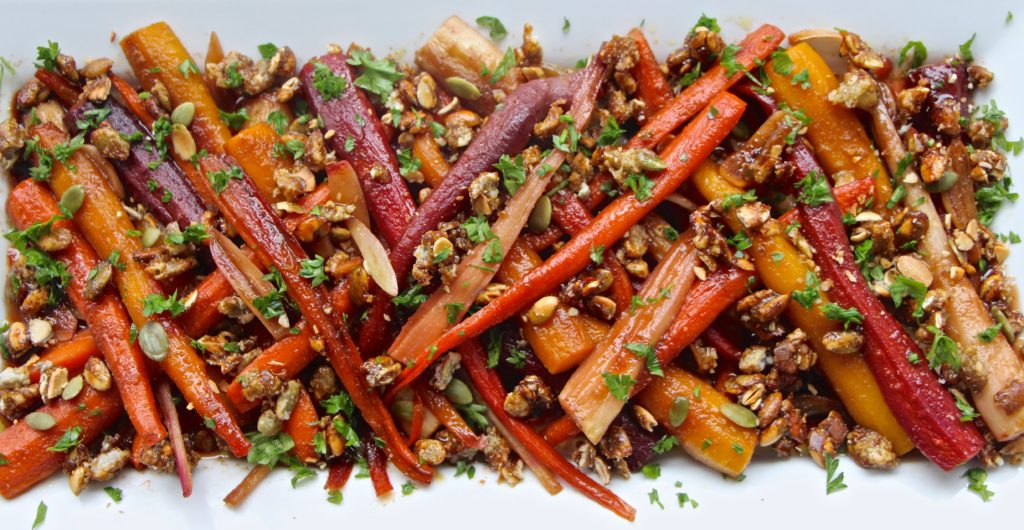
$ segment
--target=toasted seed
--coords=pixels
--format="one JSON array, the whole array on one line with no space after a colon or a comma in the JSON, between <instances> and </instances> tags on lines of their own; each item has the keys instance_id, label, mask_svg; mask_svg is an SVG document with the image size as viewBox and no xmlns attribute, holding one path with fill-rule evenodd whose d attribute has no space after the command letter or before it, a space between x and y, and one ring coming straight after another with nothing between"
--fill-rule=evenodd
<instances>
[{"instance_id":1,"label":"toasted seed","mask_svg":"<svg viewBox=\"0 0 1024 530\"><path fill-rule=\"evenodd\" d=\"M645 149L637 152L637 161L642 169L646 171L659 171L668 167L666 163L656 154L652 151Z\"/></svg>"},{"instance_id":2,"label":"toasted seed","mask_svg":"<svg viewBox=\"0 0 1024 530\"><path fill-rule=\"evenodd\" d=\"M552 205L549 197L543 194L536 204L529 217L528 222L528 228L535 233L541 233L549 227L552 213Z\"/></svg>"},{"instance_id":3,"label":"toasted seed","mask_svg":"<svg viewBox=\"0 0 1024 530\"><path fill-rule=\"evenodd\" d=\"M178 124L174 124L171 131L171 138L174 149L177 155L183 159L188 160L192 158L197 153L197 148L194 140L190 132L184 125Z\"/></svg>"},{"instance_id":4,"label":"toasted seed","mask_svg":"<svg viewBox=\"0 0 1024 530\"><path fill-rule=\"evenodd\" d=\"M925 187L929 192L936 193L944 192L950 189L956 182L959 176L956 172L949 170L943 173L938 180L926 184Z\"/></svg>"},{"instance_id":5,"label":"toasted seed","mask_svg":"<svg viewBox=\"0 0 1024 530\"><path fill-rule=\"evenodd\" d=\"M396 400L391 405L390 409L393 414L400 419L407 422L411 421L413 405L411 401L405 400Z\"/></svg>"},{"instance_id":6,"label":"toasted seed","mask_svg":"<svg viewBox=\"0 0 1024 530\"><path fill-rule=\"evenodd\" d=\"M168 350L168 339L165 331L159 323L150 321L143 325L139 332L138 340L141 348L146 355L151 359L155 361L160 362L166 358Z\"/></svg>"},{"instance_id":7,"label":"toasted seed","mask_svg":"<svg viewBox=\"0 0 1024 530\"><path fill-rule=\"evenodd\" d=\"M84 188L80 185L77 184L70 187L61 195L60 202L60 206L72 214L72 215L78 211L84 202L85 195Z\"/></svg>"},{"instance_id":8,"label":"toasted seed","mask_svg":"<svg viewBox=\"0 0 1024 530\"><path fill-rule=\"evenodd\" d=\"M533 305L527 313L527 319L534 324L542 324L551 318L559 303L557 296L550 295L541 298Z\"/></svg>"},{"instance_id":9,"label":"toasted seed","mask_svg":"<svg viewBox=\"0 0 1024 530\"><path fill-rule=\"evenodd\" d=\"M25 422L32 428L36 430L45 431L56 425L56 419L48 413L36 411L29 414L25 417Z\"/></svg>"},{"instance_id":10,"label":"toasted seed","mask_svg":"<svg viewBox=\"0 0 1024 530\"><path fill-rule=\"evenodd\" d=\"M690 404L688 399L683 396L678 396L674 398L672 406L669 413L669 424L673 427L677 427L683 423L688 415Z\"/></svg>"},{"instance_id":11,"label":"toasted seed","mask_svg":"<svg viewBox=\"0 0 1024 530\"><path fill-rule=\"evenodd\" d=\"M475 100L479 98L481 94L479 89L472 82L460 77L454 76L446 79L445 82L446 86L452 93L461 98L471 100Z\"/></svg>"},{"instance_id":12,"label":"toasted seed","mask_svg":"<svg viewBox=\"0 0 1024 530\"><path fill-rule=\"evenodd\" d=\"M61 394L62 399L66 400L70 400L76 397L80 393L83 388L83 376L78 375L68 381Z\"/></svg>"},{"instance_id":13,"label":"toasted seed","mask_svg":"<svg viewBox=\"0 0 1024 530\"><path fill-rule=\"evenodd\" d=\"M753 428L757 426L758 422L757 416L748 408L735 403L730 402L721 405L720 410L725 417L737 425L746 428Z\"/></svg>"},{"instance_id":14,"label":"toasted seed","mask_svg":"<svg viewBox=\"0 0 1024 530\"><path fill-rule=\"evenodd\" d=\"M928 266L922 260L910 255L904 255L897 258L896 263L897 269L905 276L921 283L928 288L932 283L934 278Z\"/></svg>"},{"instance_id":15,"label":"toasted seed","mask_svg":"<svg viewBox=\"0 0 1024 530\"><path fill-rule=\"evenodd\" d=\"M152 225L148 225L143 231L141 238L141 242L144 247L148 248L154 246L161 235L160 229Z\"/></svg>"},{"instance_id":16,"label":"toasted seed","mask_svg":"<svg viewBox=\"0 0 1024 530\"><path fill-rule=\"evenodd\" d=\"M473 402L473 395L467 384L458 379L453 378L449 383L445 389L446 396L454 403L460 405L467 405Z\"/></svg>"},{"instance_id":17,"label":"toasted seed","mask_svg":"<svg viewBox=\"0 0 1024 530\"><path fill-rule=\"evenodd\" d=\"M174 109L171 114L171 119L172 123L187 126L192 122L195 112L195 105L191 102L183 102Z\"/></svg>"}]
</instances>

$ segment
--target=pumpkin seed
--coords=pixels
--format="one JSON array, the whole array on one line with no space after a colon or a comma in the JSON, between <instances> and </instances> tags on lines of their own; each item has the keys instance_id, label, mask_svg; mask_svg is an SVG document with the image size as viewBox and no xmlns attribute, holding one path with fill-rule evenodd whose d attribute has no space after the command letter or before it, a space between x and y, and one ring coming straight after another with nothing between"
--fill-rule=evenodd
<instances>
[{"instance_id":1,"label":"pumpkin seed","mask_svg":"<svg viewBox=\"0 0 1024 530\"><path fill-rule=\"evenodd\" d=\"M669 413L669 424L673 427L677 427L683 423L688 415L690 404L688 399L683 396L678 396L674 398L672 406Z\"/></svg>"},{"instance_id":2,"label":"pumpkin seed","mask_svg":"<svg viewBox=\"0 0 1024 530\"><path fill-rule=\"evenodd\" d=\"M160 362L166 358L168 350L168 339L165 331L159 323L151 321L142 326L139 332L138 340L141 348L146 355L151 359L155 361Z\"/></svg>"},{"instance_id":3,"label":"pumpkin seed","mask_svg":"<svg viewBox=\"0 0 1024 530\"><path fill-rule=\"evenodd\" d=\"M658 171L663 170L669 166L655 153L648 149L642 149L637 152L636 159L641 169L645 171Z\"/></svg>"},{"instance_id":4,"label":"pumpkin seed","mask_svg":"<svg viewBox=\"0 0 1024 530\"><path fill-rule=\"evenodd\" d=\"M453 378L445 389L446 396L454 403L458 405L467 405L473 403L473 395L467 384L458 379Z\"/></svg>"},{"instance_id":5,"label":"pumpkin seed","mask_svg":"<svg viewBox=\"0 0 1024 530\"><path fill-rule=\"evenodd\" d=\"M160 229L152 225L148 225L143 231L141 238L141 242L144 247L148 248L154 246L161 235Z\"/></svg>"},{"instance_id":6,"label":"pumpkin seed","mask_svg":"<svg viewBox=\"0 0 1024 530\"><path fill-rule=\"evenodd\" d=\"M959 176L956 172L950 170L943 173L939 179L933 182L926 184L925 187L929 192L936 193L944 192L950 189L956 182Z\"/></svg>"},{"instance_id":7,"label":"pumpkin seed","mask_svg":"<svg viewBox=\"0 0 1024 530\"><path fill-rule=\"evenodd\" d=\"M533 232L538 234L544 232L550 224L552 212L552 206L550 198L546 195L542 195L536 204L529 217L528 222L528 228Z\"/></svg>"},{"instance_id":8,"label":"pumpkin seed","mask_svg":"<svg viewBox=\"0 0 1024 530\"><path fill-rule=\"evenodd\" d=\"M757 426L758 422L757 416L749 409L736 403L729 402L720 406L720 410L725 417L737 425L746 428L753 428Z\"/></svg>"},{"instance_id":9,"label":"pumpkin seed","mask_svg":"<svg viewBox=\"0 0 1024 530\"><path fill-rule=\"evenodd\" d=\"M178 124L173 124L171 132L171 141L176 154L184 160L190 160L196 154L197 150L196 144L190 132L184 125Z\"/></svg>"},{"instance_id":10,"label":"pumpkin seed","mask_svg":"<svg viewBox=\"0 0 1024 530\"><path fill-rule=\"evenodd\" d=\"M66 400L70 400L76 397L82 391L84 381L82 376L78 375L68 381L61 394L62 399Z\"/></svg>"},{"instance_id":11,"label":"pumpkin seed","mask_svg":"<svg viewBox=\"0 0 1024 530\"><path fill-rule=\"evenodd\" d=\"M391 412L397 417L407 422L411 422L413 405L412 402L407 400L396 400L390 407Z\"/></svg>"},{"instance_id":12,"label":"pumpkin seed","mask_svg":"<svg viewBox=\"0 0 1024 530\"><path fill-rule=\"evenodd\" d=\"M176 107L171 114L171 119L172 123L187 126L192 122L195 112L195 105L191 102L184 102Z\"/></svg>"},{"instance_id":13,"label":"pumpkin seed","mask_svg":"<svg viewBox=\"0 0 1024 530\"><path fill-rule=\"evenodd\" d=\"M61 196L60 201L60 206L69 212L73 215L79 210L83 203L85 197L84 188L80 185L73 185L66 190Z\"/></svg>"},{"instance_id":14,"label":"pumpkin seed","mask_svg":"<svg viewBox=\"0 0 1024 530\"><path fill-rule=\"evenodd\" d=\"M470 100L477 100L481 95L480 91L472 82L460 77L454 76L446 79L445 82L447 88L454 94L460 98Z\"/></svg>"},{"instance_id":15,"label":"pumpkin seed","mask_svg":"<svg viewBox=\"0 0 1024 530\"><path fill-rule=\"evenodd\" d=\"M36 430L44 431L49 429L56 425L56 419L51 415L47 413L39 411L28 414L25 418L25 422L32 428Z\"/></svg>"}]
</instances>

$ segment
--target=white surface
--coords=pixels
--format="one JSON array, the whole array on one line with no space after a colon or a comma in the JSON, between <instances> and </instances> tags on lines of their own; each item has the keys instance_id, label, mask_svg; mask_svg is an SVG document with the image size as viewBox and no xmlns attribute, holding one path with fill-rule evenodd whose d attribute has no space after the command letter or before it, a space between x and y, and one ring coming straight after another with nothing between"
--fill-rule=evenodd
<instances>
[{"instance_id":1,"label":"white surface","mask_svg":"<svg viewBox=\"0 0 1024 530\"><path fill-rule=\"evenodd\" d=\"M481 15L499 16L511 32L503 45L518 45L523 22L532 22L549 58L566 64L592 52L602 40L642 22L660 58L677 45L702 11L718 18L730 42L762 22L774 23L789 32L808 27L842 27L858 32L879 48L898 48L908 39L923 40L933 53L949 52L975 32L974 56L997 73L990 93L1013 120L1024 119L1024 103L1011 96L1024 80L1018 55L1024 47L1024 6L1016 23L1003 23L1012 2L906 2L870 0L847 2L699 2L629 0L598 8L599 2L563 2L524 0L492 5L468 0L437 2L340 2L252 1L232 3L132 1L63 2L2 0L0 6L6 26L0 34L0 53L19 66L16 82L30 76L36 47L50 38L79 59L91 56L114 56L119 72L127 68L119 48L110 42L111 31L120 36L156 20L167 19L196 57L203 56L209 30L217 30L226 49L256 55L256 44L268 41L292 46L302 59L321 52L329 42L358 42L377 51L396 50L410 54L445 17L457 13L469 20ZM292 491L287 471L276 471L238 511L226 508L220 500L242 477L246 469L234 463L205 460L195 474L195 491L190 499L181 499L175 477L125 471L113 485L124 490L124 502L114 505L97 485L75 499L60 475L14 501L0 501L0 527L29 529L40 499L50 507L44 528L201 528L358 527L372 527L516 528L565 526L624 529L628 524L567 488L557 497L549 497L532 477L513 489L500 484L478 463L476 479L440 477L433 486L378 502L368 480L352 479L344 491L344 505L327 504L322 485L326 472ZM870 522L892 527L948 527L1016 521L1024 483L1015 467L990 473L989 486L997 494L988 504L967 490L962 468L945 474L919 457L909 458L893 473L859 470L847 457L841 462L849 489L826 497L824 472L804 457L783 462L766 453L755 459L742 483L731 482L680 455L661 459L662 478L615 479L611 487L638 510L636 526L655 528L714 524L737 528L854 528ZM996 228L1023 232L1024 210L1018 208L1002 213ZM676 507L674 481L701 504L698 509ZM665 510L649 505L647 494L656 486ZM17 84L7 80L0 91L5 103ZM1011 270L1020 275L1024 257L1011 257ZM561 32L563 15L573 24L567 35ZM405 480L395 471L391 474L396 488Z\"/></svg>"}]
</instances>

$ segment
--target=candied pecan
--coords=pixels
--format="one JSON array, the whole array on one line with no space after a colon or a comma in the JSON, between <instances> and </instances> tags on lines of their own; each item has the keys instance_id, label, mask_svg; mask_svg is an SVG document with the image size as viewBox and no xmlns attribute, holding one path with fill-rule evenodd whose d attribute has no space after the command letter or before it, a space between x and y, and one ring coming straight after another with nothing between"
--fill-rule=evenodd
<instances>
[{"instance_id":1,"label":"candied pecan","mask_svg":"<svg viewBox=\"0 0 1024 530\"><path fill-rule=\"evenodd\" d=\"M401 364L390 356L382 355L363 362L362 367L367 384L372 388L385 387L394 381L402 371L403 368Z\"/></svg>"},{"instance_id":2,"label":"candied pecan","mask_svg":"<svg viewBox=\"0 0 1024 530\"><path fill-rule=\"evenodd\" d=\"M548 409L554 401L554 397L548 386L537 375L526 375L515 387L512 392L508 393L504 402L504 408L511 416L523 418L535 415Z\"/></svg>"},{"instance_id":3,"label":"candied pecan","mask_svg":"<svg viewBox=\"0 0 1024 530\"><path fill-rule=\"evenodd\" d=\"M898 458L893 449L892 442L878 432L857 425L847 436L847 448L850 455L859 466L868 469L894 469L898 463Z\"/></svg>"},{"instance_id":4,"label":"candied pecan","mask_svg":"<svg viewBox=\"0 0 1024 530\"><path fill-rule=\"evenodd\" d=\"M865 72L860 70L846 72L840 85L826 96L828 101L834 104L840 105L853 109L870 110L877 105L880 97L877 84L873 78Z\"/></svg>"},{"instance_id":5,"label":"candied pecan","mask_svg":"<svg viewBox=\"0 0 1024 530\"><path fill-rule=\"evenodd\" d=\"M808 449L813 460L821 467L825 467L825 454L835 456L837 451L847 437L848 429L840 414L834 410L829 412L828 416L809 432Z\"/></svg>"},{"instance_id":6,"label":"candied pecan","mask_svg":"<svg viewBox=\"0 0 1024 530\"><path fill-rule=\"evenodd\" d=\"M763 338L778 337L786 332L779 324L779 318L789 302L789 295L780 294L770 289L763 289L741 299L735 307L740 316L740 320L749 328Z\"/></svg>"}]
</instances>

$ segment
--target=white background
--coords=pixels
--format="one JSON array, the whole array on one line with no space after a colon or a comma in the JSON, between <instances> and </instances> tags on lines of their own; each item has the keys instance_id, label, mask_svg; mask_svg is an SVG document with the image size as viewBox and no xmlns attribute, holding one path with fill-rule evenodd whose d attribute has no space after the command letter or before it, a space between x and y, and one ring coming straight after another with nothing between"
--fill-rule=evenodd
<instances>
[{"instance_id":1,"label":"white background","mask_svg":"<svg viewBox=\"0 0 1024 530\"><path fill-rule=\"evenodd\" d=\"M511 32L502 45L519 45L522 23L533 23L549 60L570 64L596 50L601 41L614 33L622 34L641 21L660 59L679 44L702 10L718 18L729 41L735 41L761 22L771 22L789 32L808 27L840 27L858 32L878 48L893 50L910 39L925 41L933 57L953 51L975 31L974 56L997 73L989 93L1013 120L1024 119L1024 103L1015 98L1023 80L1019 55L1024 46L1024 4L1015 23L1003 23L1012 2L898 2L893 0L748 2L729 0L711 2L634 0L599 6L599 2L518 0L500 4L467 0L435 2L337 2L280 0L276 2L43 1L21 2L2 0L0 6L4 27L0 34L0 54L18 66L17 83L30 76L36 47L52 39L78 58L113 56L120 72L128 69L118 47L110 42L111 31L120 36L156 20L168 20L201 64L209 31L217 30L226 49L256 55L256 44L269 41L294 47L301 60L324 50L327 44L357 42L378 52L400 51L408 58L445 17L458 13L469 21L480 15L499 16ZM239 510L227 509L220 500L243 477L246 467L234 462L205 459L195 474L195 491L190 499L182 500L175 477L128 471L112 484L124 490L124 502L114 505L98 485L76 498L71 495L62 474L13 501L0 501L0 527L29 529L41 499L50 507L44 528L194 528L367 527L521 528L565 526L624 529L628 524L569 489L550 498L531 476L514 489L500 484L478 463L476 479L444 477L404 498L399 492L382 502L374 498L369 480L352 479L345 489L343 506L328 504L322 486L326 471L292 491L287 471L276 471ZM1024 491L1024 483L1015 467L991 472L988 485L997 494L988 504L967 490L962 468L945 474L918 456L908 458L895 472L868 472L843 457L840 469L846 473L847 490L825 497L825 474L806 457L783 461L765 452L754 460L743 483L731 482L678 454L662 459L662 478L615 479L611 487L638 510L636 526L651 528L715 526L734 528L852 528L874 523L892 527L952 528L973 525L1019 524L1018 499ZM1024 209L1005 211L996 222L997 229L1023 231ZM701 503L698 509L676 507L675 492L684 490ZM647 493L657 487L666 510L649 505ZM0 95L6 103L17 84L5 80ZM1014 255L1010 270L1020 274L1024 260ZM568 34L561 33L563 15L572 22ZM396 472L391 474L396 488L405 480Z\"/></svg>"}]
</instances>

